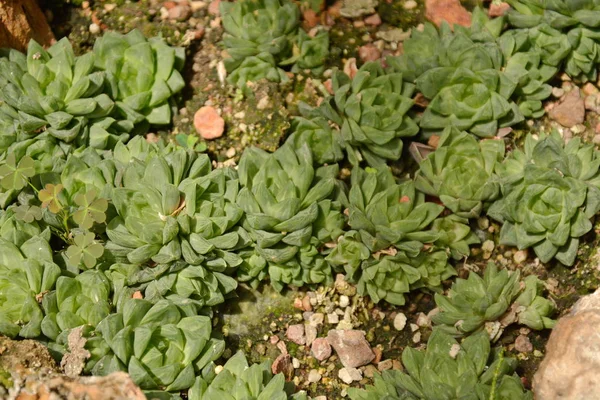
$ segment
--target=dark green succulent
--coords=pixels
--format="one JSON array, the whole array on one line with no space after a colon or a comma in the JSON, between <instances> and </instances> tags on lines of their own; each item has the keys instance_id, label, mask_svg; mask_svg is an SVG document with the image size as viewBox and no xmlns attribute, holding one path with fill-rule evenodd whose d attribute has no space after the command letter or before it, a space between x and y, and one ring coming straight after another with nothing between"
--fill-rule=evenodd
<instances>
[{"instance_id":1,"label":"dark green succulent","mask_svg":"<svg viewBox=\"0 0 600 400\"><path fill-rule=\"evenodd\" d=\"M407 114L414 102L411 98L415 86L404 82L401 73L385 73L380 63L370 62L362 66L352 80L343 72L338 71L333 75L332 83L334 95L328 98L316 109L304 109L305 118L298 118L295 125L294 133L288 140L298 147L307 143L315 155L315 161L319 164L337 162L343 158L343 149L347 153L349 161L355 166L364 161L373 166L381 166L388 160L396 161L400 158L403 147L402 138L416 135L418 128L416 124Z\"/></svg>"},{"instance_id":2,"label":"dark green succulent","mask_svg":"<svg viewBox=\"0 0 600 400\"><path fill-rule=\"evenodd\" d=\"M271 283L279 290L285 283L298 286L331 281L330 268L318 251L322 245L335 239L340 235L343 222L340 203L332 199L338 189L337 176L339 168L337 164L314 169L312 155L307 146L296 149L286 143L274 153L269 154L257 148L247 148L240 161L238 172L242 188L238 196L238 203L246 213L244 226L250 233L256 244L255 252L267 261Z\"/></svg>"},{"instance_id":3,"label":"dark green succulent","mask_svg":"<svg viewBox=\"0 0 600 400\"><path fill-rule=\"evenodd\" d=\"M204 370L202 376L197 377L195 382L188 394L189 400L240 400L244 399L253 400L310 400L305 392L293 393L294 385L286 382L283 373L273 375L271 371L271 362L269 361L259 364L249 364L241 350L227 361L220 372L216 373L214 365Z\"/></svg>"},{"instance_id":4,"label":"dark green succulent","mask_svg":"<svg viewBox=\"0 0 600 400\"><path fill-rule=\"evenodd\" d=\"M521 280L519 271L510 272L505 269L499 270L494 263L488 263L483 278L471 271L467 279L458 278L446 296L435 294L435 301L440 310L431 320L447 333L455 335L463 335L486 328L492 339L496 339L504 328L514 322L526 325L533 329L552 328L555 322L549 317L554 311L553 303L541 296L543 286L541 281L533 275ZM492 329L488 324L500 321L500 326L498 330Z\"/></svg>"},{"instance_id":5,"label":"dark green succulent","mask_svg":"<svg viewBox=\"0 0 600 400\"><path fill-rule=\"evenodd\" d=\"M533 394L524 388L520 379L514 372L516 368L517 360L503 356L503 350L492 350L487 335L483 333L474 334L459 342L439 329L434 330L428 341L426 351L418 350L408 347L402 352L402 361L406 372L396 370L383 372L381 376L375 375L375 386L368 386L364 389L349 388L348 393L351 400L377 400L381 399L398 400L416 399L429 400L456 400L460 399L479 400L495 399L500 400L513 400L517 399L532 400Z\"/></svg>"},{"instance_id":6,"label":"dark green succulent","mask_svg":"<svg viewBox=\"0 0 600 400\"><path fill-rule=\"evenodd\" d=\"M228 55L224 62L229 75L228 81L242 88L248 81L256 81L264 78L276 82L285 81L289 79L282 67L292 66L292 72L308 69L320 69L328 55L329 49L329 37L326 31L319 32L315 37L311 37L299 27L300 10L296 4L288 0L244 0L233 2L220 2L220 8L224 28L223 43Z\"/></svg>"},{"instance_id":7,"label":"dark green succulent","mask_svg":"<svg viewBox=\"0 0 600 400\"><path fill-rule=\"evenodd\" d=\"M554 258L566 265L572 265L576 258L580 237L592 229L591 219L600 208L600 159L592 144L584 144L577 138L565 144L558 132L548 135L543 134L537 139L530 135L526 138L523 150L515 149L497 169L502 185L503 197L496 201L488 211L488 215L503 223L500 235L500 243L515 246L521 249L532 247L541 261L546 262Z\"/></svg>"},{"instance_id":8,"label":"dark green succulent","mask_svg":"<svg viewBox=\"0 0 600 400\"><path fill-rule=\"evenodd\" d=\"M421 162L415 177L415 184L418 189L427 194L439 197L443 204L458 216L465 218L477 218L486 206L500 195L500 185L494 175L495 166L504 158L505 145L502 140L483 140L479 141L467 133L459 131L455 128L450 127L445 129L434 152Z\"/></svg>"},{"instance_id":9,"label":"dark green succulent","mask_svg":"<svg viewBox=\"0 0 600 400\"><path fill-rule=\"evenodd\" d=\"M107 90L111 98L115 100L120 116L125 118L128 122L138 125L137 130L144 131L147 124L164 125L171 123L171 103L173 96L182 90L185 84L180 73L185 60L185 53L183 48L175 48L168 46L162 37L155 37L147 40L139 30L133 30L124 35L114 32L107 32L94 43L93 53L95 57L94 67L105 72L107 83Z\"/></svg>"}]
</instances>

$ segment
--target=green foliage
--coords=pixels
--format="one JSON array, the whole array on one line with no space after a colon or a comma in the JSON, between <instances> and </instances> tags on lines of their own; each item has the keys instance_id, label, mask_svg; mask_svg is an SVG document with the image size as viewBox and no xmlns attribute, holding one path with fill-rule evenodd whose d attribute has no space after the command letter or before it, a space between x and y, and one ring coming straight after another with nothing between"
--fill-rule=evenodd
<instances>
[{"instance_id":1,"label":"green foliage","mask_svg":"<svg viewBox=\"0 0 600 400\"><path fill-rule=\"evenodd\" d=\"M257 148L246 149L240 161L238 172L242 188L238 197L238 203L245 213L244 226L252 236L257 254L266 260L272 285L280 291L284 283L299 286L304 284L325 283L331 280L330 268L318 250L325 243L335 239L340 235L343 222L340 203L334 200L337 189L338 164L316 168L315 170L311 153L307 146L295 149L287 143L271 155Z\"/></svg>"},{"instance_id":2,"label":"green foliage","mask_svg":"<svg viewBox=\"0 0 600 400\"><path fill-rule=\"evenodd\" d=\"M503 159L505 146L502 140L484 140L478 141L472 136L465 132L460 132L455 128L446 128L441 137L436 150L420 163L419 169L415 176L415 184L418 189L427 194L439 197L443 204L458 216L466 218L477 218L484 208L484 204L488 204L500 195L500 185L494 175L495 166Z\"/></svg>"},{"instance_id":3,"label":"green foliage","mask_svg":"<svg viewBox=\"0 0 600 400\"><path fill-rule=\"evenodd\" d=\"M185 59L185 53L183 48L171 48L162 38L158 37L147 39L137 30L133 30L125 35L114 32L108 32L96 40L93 51L96 56L95 67L106 72L107 84L110 96L116 101L116 105L120 114L133 124L146 124L165 125L171 123L171 106L170 101L174 95L181 91L185 85L182 77L178 70L182 69Z\"/></svg>"},{"instance_id":4,"label":"green foliage","mask_svg":"<svg viewBox=\"0 0 600 400\"><path fill-rule=\"evenodd\" d=\"M559 134L556 132L547 136L543 134L537 139L530 135L526 138L523 150L515 149L497 169L502 185L503 196L490 207L488 215L503 223L500 235L500 243L516 246L520 249L531 247L542 262L549 262L553 257L565 265L572 265L576 257L580 237L592 229L591 219L600 208L600 175L599 171L600 159L592 144L582 144L577 137L565 145Z\"/></svg>"},{"instance_id":5,"label":"green foliage","mask_svg":"<svg viewBox=\"0 0 600 400\"><path fill-rule=\"evenodd\" d=\"M554 322L549 316L554 312L553 303L541 296L543 286L536 276L530 276L521 281L519 271L510 272L506 269L498 270L494 263L488 263L483 278L471 271L467 280L458 278L446 296L435 294L435 300L440 311L431 318L435 324L440 325L439 329L453 335L462 335L481 330L486 323L500 320L501 327L503 328L514 322L526 325L533 329L553 328Z\"/></svg>"},{"instance_id":6,"label":"green foliage","mask_svg":"<svg viewBox=\"0 0 600 400\"><path fill-rule=\"evenodd\" d=\"M204 370L202 376L197 377L195 382L188 394L189 400L239 400L243 399L262 400L307 400L311 399L302 391L293 395L294 385L286 382L282 373L273 376L270 361L259 364L249 365L243 353L239 351L224 364L222 369L217 375L214 370L214 365Z\"/></svg>"},{"instance_id":7,"label":"green foliage","mask_svg":"<svg viewBox=\"0 0 600 400\"><path fill-rule=\"evenodd\" d=\"M357 167L353 169L351 189L349 193L348 224L351 229L339 240L335 248L326 259L333 265L343 268L349 280L357 282L359 294L368 294L374 302L385 300L393 304L403 305L405 301L404 295L412 289L423 287L434 289L440 288L441 281L455 274L454 270L448 263L448 255L443 251L426 252L425 245L430 245L440 238L440 233L428 228L442 211L444 207L433 203L425 202L423 194L416 191L412 180L398 185L388 169L377 170L368 168L364 171ZM450 242L455 240L445 237Z\"/></svg>"},{"instance_id":8,"label":"green foliage","mask_svg":"<svg viewBox=\"0 0 600 400\"><path fill-rule=\"evenodd\" d=\"M445 399L449 400L460 399L487 400L492 398L498 400L533 399L533 393L524 389L520 379L514 372L517 363L515 359L504 357L502 351L492 351L486 333L473 334L459 343L449 335L436 328L430 337L425 352L408 347L402 352L402 359L406 372L398 371L384 371L381 376L375 376L375 386L368 385L365 389L349 388L348 393L351 400L372 400L387 399L394 400L417 399L434 400Z\"/></svg>"},{"instance_id":9,"label":"green foliage","mask_svg":"<svg viewBox=\"0 0 600 400\"><path fill-rule=\"evenodd\" d=\"M402 138L416 135L418 128L414 121L406 114L414 102L411 98L415 85L403 82L402 73L385 73L380 63L368 62L360 68L352 80L342 71L335 72L332 79L333 95L328 98L317 109L303 109L306 118L297 118L293 135L289 139L297 148L307 142L315 156L315 161L319 164L338 162L343 158L342 149L346 151L349 161L356 166L363 160L372 166L382 166L387 160L396 161L401 157L403 147Z\"/></svg>"},{"instance_id":10,"label":"green foliage","mask_svg":"<svg viewBox=\"0 0 600 400\"><path fill-rule=\"evenodd\" d=\"M329 52L329 37L327 31L321 31L312 38L299 27L300 10L296 4L288 0L245 0L233 2L220 2L220 9L224 28L223 43L229 57L225 59L225 66L229 74L228 81L239 87L245 86L248 81L256 81L265 78L276 83L289 80L282 67L291 66L293 72L309 69L320 70Z\"/></svg>"}]
</instances>

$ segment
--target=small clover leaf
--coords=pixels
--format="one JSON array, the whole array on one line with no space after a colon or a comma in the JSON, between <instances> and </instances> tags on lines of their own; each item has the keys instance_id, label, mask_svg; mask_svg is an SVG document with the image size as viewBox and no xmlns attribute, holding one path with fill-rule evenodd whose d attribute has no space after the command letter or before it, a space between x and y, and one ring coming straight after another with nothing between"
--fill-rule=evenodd
<instances>
[{"instance_id":1,"label":"small clover leaf","mask_svg":"<svg viewBox=\"0 0 600 400\"><path fill-rule=\"evenodd\" d=\"M73 215L73 220L83 229L89 229L93 226L94 222L98 223L102 223L106 221L106 216L105 212L108 207L108 201L102 198L96 199L96 191L93 189L84 194L78 194L75 198L75 203L80 207Z\"/></svg>"},{"instance_id":2,"label":"small clover leaf","mask_svg":"<svg viewBox=\"0 0 600 400\"><path fill-rule=\"evenodd\" d=\"M22 157L17 165L15 154L14 153L10 153L7 158L5 163L0 168L1 185L5 189L21 190L27 183L29 178L35 175L34 160L28 156Z\"/></svg>"},{"instance_id":3,"label":"small clover leaf","mask_svg":"<svg viewBox=\"0 0 600 400\"><path fill-rule=\"evenodd\" d=\"M86 268L93 268L96 264L97 260L104 254L104 247L95 241L95 235L90 232L75 235L74 240L74 244L67 249L66 253L69 262L73 265L80 265L82 261Z\"/></svg>"},{"instance_id":4,"label":"small clover leaf","mask_svg":"<svg viewBox=\"0 0 600 400\"><path fill-rule=\"evenodd\" d=\"M24 204L14 208L15 218L22 221L27 223L31 223L35 220L40 220L42 217L42 209L37 206L31 206Z\"/></svg>"},{"instance_id":5,"label":"small clover leaf","mask_svg":"<svg viewBox=\"0 0 600 400\"><path fill-rule=\"evenodd\" d=\"M61 184L56 185L50 184L46 184L44 189L40 190L38 194L38 198L42 203L42 208L48 208L50 212L55 214L62 210L63 207L59 200L58 196L63 189L63 185Z\"/></svg>"}]
</instances>

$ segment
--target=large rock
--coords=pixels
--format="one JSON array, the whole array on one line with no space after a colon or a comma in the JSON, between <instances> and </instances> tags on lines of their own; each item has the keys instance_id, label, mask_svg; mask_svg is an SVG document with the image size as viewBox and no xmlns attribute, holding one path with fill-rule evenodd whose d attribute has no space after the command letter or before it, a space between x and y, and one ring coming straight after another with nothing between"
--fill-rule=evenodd
<instances>
[{"instance_id":1,"label":"large rock","mask_svg":"<svg viewBox=\"0 0 600 400\"><path fill-rule=\"evenodd\" d=\"M43 46L50 46L55 40L54 36L36 0L2 0L0 3L0 48L14 48L25 52L30 39L34 39Z\"/></svg>"},{"instance_id":2,"label":"large rock","mask_svg":"<svg viewBox=\"0 0 600 400\"><path fill-rule=\"evenodd\" d=\"M579 88L575 88L568 93L567 93L561 103L550 110L549 117L565 127L571 128L575 125L583 123L585 116L585 106L584 99L581 95Z\"/></svg>"},{"instance_id":3,"label":"large rock","mask_svg":"<svg viewBox=\"0 0 600 400\"><path fill-rule=\"evenodd\" d=\"M546 355L533 379L533 388L536 399L545 400L596 400L600 398L600 289L593 294L586 296L579 300L568 315L560 319L553 330L546 347Z\"/></svg>"},{"instance_id":4,"label":"large rock","mask_svg":"<svg viewBox=\"0 0 600 400\"><path fill-rule=\"evenodd\" d=\"M356 368L370 363L375 357L375 356L368 342L365 338L364 332L355 330L330 330L328 333L327 340L329 343L335 350L339 357L342 364L347 368Z\"/></svg>"},{"instance_id":5,"label":"large rock","mask_svg":"<svg viewBox=\"0 0 600 400\"><path fill-rule=\"evenodd\" d=\"M471 26L471 15L461 4L459 0L425 0L425 17L439 27L445 20L452 28L456 24L467 27Z\"/></svg>"}]
</instances>

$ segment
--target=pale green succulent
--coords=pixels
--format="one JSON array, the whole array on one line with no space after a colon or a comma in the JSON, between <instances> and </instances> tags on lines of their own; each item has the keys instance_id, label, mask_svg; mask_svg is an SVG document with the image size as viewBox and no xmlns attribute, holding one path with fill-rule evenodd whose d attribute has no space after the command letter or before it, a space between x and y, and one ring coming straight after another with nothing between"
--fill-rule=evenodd
<instances>
[{"instance_id":1,"label":"pale green succulent","mask_svg":"<svg viewBox=\"0 0 600 400\"><path fill-rule=\"evenodd\" d=\"M524 388L520 378L514 373L518 360L503 356L503 350L492 350L487 335L483 333L474 334L459 342L439 329L434 330L428 341L426 350L417 350L408 346L402 353L402 361L406 372L397 370L385 371L381 376L375 375L375 385L363 389L349 388L348 393L351 400L418 400L456 400L460 399L479 400L495 399L500 400L533 400L533 394Z\"/></svg>"},{"instance_id":2,"label":"pale green succulent","mask_svg":"<svg viewBox=\"0 0 600 400\"><path fill-rule=\"evenodd\" d=\"M468 279L457 279L446 296L439 294L435 294L435 300L440 311L432 316L432 321L444 331L454 335L463 335L483 329L486 323L498 321L510 311L515 313L515 320L500 322L506 325L515 322L526 325L533 329L553 328L554 322L549 316L554 312L553 303L541 297L542 283L534 276L530 276L521 281L519 271L510 272L505 269L499 270L494 263L488 263L482 279L477 273L470 272Z\"/></svg>"},{"instance_id":3,"label":"pale green succulent","mask_svg":"<svg viewBox=\"0 0 600 400\"><path fill-rule=\"evenodd\" d=\"M306 146L295 149L287 143L271 155L257 148L246 149L240 161L238 171L242 188L238 196L238 203L245 212L244 226L251 235L256 244L255 252L267 261L271 283L279 290L285 283L298 286L331 281L330 268L317 249L322 245L338 237L341 233L343 222L339 203L333 199L337 190L338 184L336 179L339 168L337 164L314 169L311 152Z\"/></svg>"},{"instance_id":4,"label":"pale green succulent","mask_svg":"<svg viewBox=\"0 0 600 400\"><path fill-rule=\"evenodd\" d=\"M591 219L600 208L600 157L592 145L584 144L577 138L565 144L557 132L548 136L543 134L537 139L530 135L526 139L523 151L516 148L496 170L501 181L503 196L494 203L488 211L488 215L503 223L500 235L500 244L517 246L520 250L531 247L542 262L547 262L554 258L566 265L572 265L575 261L579 243L579 238L592 229Z\"/></svg>"},{"instance_id":5,"label":"pale green succulent","mask_svg":"<svg viewBox=\"0 0 600 400\"><path fill-rule=\"evenodd\" d=\"M273 375L271 371L271 362L269 361L259 364L249 364L241 350L227 361L220 372L216 373L214 365L204 370L202 376L197 377L195 383L188 393L188 399L194 400L310 400L305 392L294 393L294 384L286 382L283 373Z\"/></svg>"},{"instance_id":6,"label":"pale green succulent","mask_svg":"<svg viewBox=\"0 0 600 400\"><path fill-rule=\"evenodd\" d=\"M488 205L500 195L500 185L494 174L495 166L501 162L504 156L505 146L503 140L483 140L479 141L467 133L459 131L455 128L450 127L445 129L440 139L436 150L420 163L419 168L415 176L415 184L418 189L427 194L439 197L443 204L458 216L465 218L477 218L484 209Z\"/></svg>"}]
</instances>

